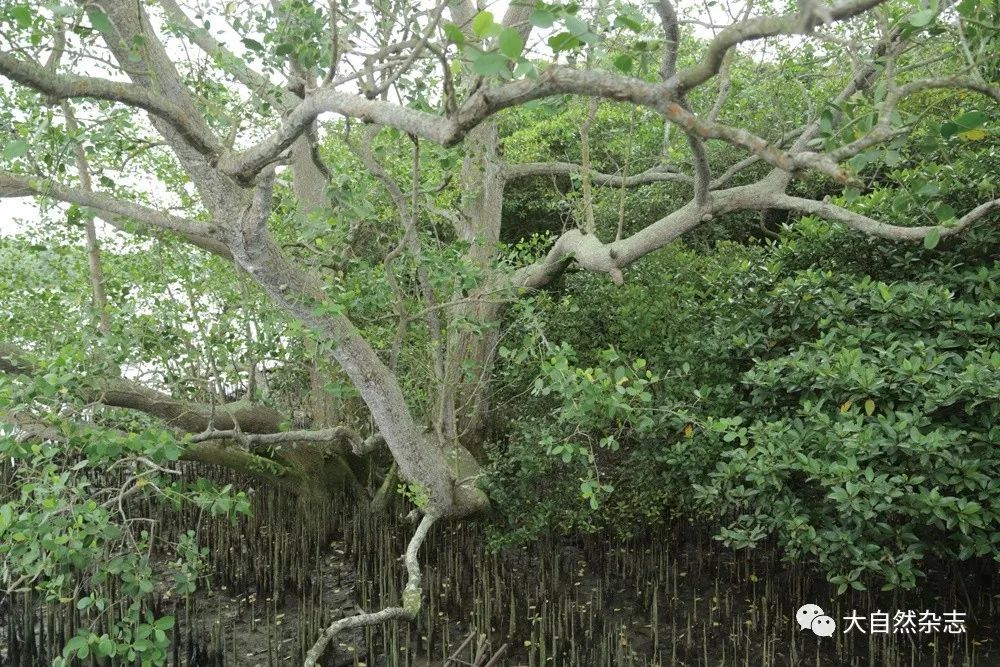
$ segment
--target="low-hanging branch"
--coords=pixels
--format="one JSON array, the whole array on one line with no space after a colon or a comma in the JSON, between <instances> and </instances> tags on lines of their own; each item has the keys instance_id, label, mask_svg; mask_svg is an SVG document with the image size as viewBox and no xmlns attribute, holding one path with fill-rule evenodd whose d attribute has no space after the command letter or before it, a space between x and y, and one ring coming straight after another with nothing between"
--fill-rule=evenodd
<instances>
[{"instance_id":1,"label":"low-hanging branch","mask_svg":"<svg viewBox=\"0 0 1000 667\"><path fill-rule=\"evenodd\" d=\"M587 171L594 185L631 188L654 183L666 182L693 183L693 177L682 173L675 167L668 165L659 165L640 173L631 175L610 174L591 170ZM581 173L582 167L576 163L558 162L538 162L514 164L506 167L504 174L507 180L542 176L572 175Z\"/></svg>"},{"instance_id":2,"label":"low-hanging branch","mask_svg":"<svg viewBox=\"0 0 1000 667\"><path fill-rule=\"evenodd\" d=\"M386 443L380 434L376 433L364 438L354 430L346 426L336 426L331 428L311 430L295 430L270 433L248 433L240 429L210 429L190 436L189 441L195 443L218 440L233 440L249 447L282 445L288 443L309 442L323 444L336 444L347 443L354 455L364 455L372 452Z\"/></svg>"},{"instance_id":3,"label":"low-hanging branch","mask_svg":"<svg viewBox=\"0 0 1000 667\"><path fill-rule=\"evenodd\" d=\"M217 404L186 401L125 378L98 378L90 378L76 390L85 402L138 411L159 419L167 426L189 433L199 433L211 429L238 429L245 433L278 433L285 419L283 415L268 406L243 400ZM27 355L16 346L6 343L0 343L0 372L12 375L31 375L38 371Z\"/></svg>"},{"instance_id":4,"label":"low-hanging branch","mask_svg":"<svg viewBox=\"0 0 1000 667\"><path fill-rule=\"evenodd\" d=\"M34 178L0 171L0 198L45 197L91 209L101 218L119 230L126 231L129 220L136 223L143 231L154 234L164 232L175 234L192 244L217 255L228 257L229 253L224 244L219 241L210 225L167 214L151 208L92 191L66 186L49 179Z\"/></svg>"}]
</instances>

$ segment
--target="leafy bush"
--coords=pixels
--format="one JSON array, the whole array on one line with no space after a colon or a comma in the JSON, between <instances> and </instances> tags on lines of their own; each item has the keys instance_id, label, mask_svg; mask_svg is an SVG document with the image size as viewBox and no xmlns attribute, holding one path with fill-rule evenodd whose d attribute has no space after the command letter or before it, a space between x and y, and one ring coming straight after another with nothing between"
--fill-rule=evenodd
<instances>
[{"instance_id":1,"label":"leafy bush","mask_svg":"<svg viewBox=\"0 0 1000 667\"><path fill-rule=\"evenodd\" d=\"M535 404L528 415L522 406L504 450L511 459L495 468L490 492L501 498L519 538L546 528L627 531L672 513L719 522L718 538L732 548L746 548L768 539L776 539L789 559L813 561L843 590L877 583L886 588L915 586L927 558L963 559L1000 553L1000 454L1000 345L997 340L1000 269L997 232L982 228L948 247L931 250L864 241L839 227L806 219L785 234L781 244L767 249L720 244L709 254L676 247L630 272L625 287L617 288L596 276L571 276L562 294L535 303L537 354L510 358L504 372L523 392L530 378ZM575 347L547 341L576 340Z\"/></svg>"}]
</instances>

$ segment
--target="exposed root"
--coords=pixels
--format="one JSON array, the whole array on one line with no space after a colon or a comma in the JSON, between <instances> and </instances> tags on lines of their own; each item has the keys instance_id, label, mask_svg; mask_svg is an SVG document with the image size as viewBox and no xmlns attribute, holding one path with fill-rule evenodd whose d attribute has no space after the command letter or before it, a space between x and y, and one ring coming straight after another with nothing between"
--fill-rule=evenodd
<instances>
[{"instance_id":1,"label":"exposed root","mask_svg":"<svg viewBox=\"0 0 1000 667\"><path fill-rule=\"evenodd\" d=\"M403 594L403 603L401 607L388 607L376 612L359 614L337 620L327 627L307 653L303 667L315 667L332 639L345 629L370 626L393 620L403 620L412 621L419 612L421 605L421 574L418 559L418 552L436 517L427 513L420 522L407 546L404 558L408 578Z\"/></svg>"}]
</instances>

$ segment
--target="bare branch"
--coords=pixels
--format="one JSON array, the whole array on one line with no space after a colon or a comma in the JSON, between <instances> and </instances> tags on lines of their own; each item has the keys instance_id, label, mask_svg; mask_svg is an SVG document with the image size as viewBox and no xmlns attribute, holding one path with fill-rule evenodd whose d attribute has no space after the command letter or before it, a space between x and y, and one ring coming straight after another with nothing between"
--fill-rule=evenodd
<instances>
[{"instance_id":1,"label":"bare branch","mask_svg":"<svg viewBox=\"0 0 1000 667\"><path fill-rule=\"evenodd\" d=\"M925 78L891 89L879 112L877 123L863 136L830 152L829 156L834 160L841 161L855 155L869 147L885 141L907 130L892 127L892 115L898 104L903 98L922 91L934 89L961 89L975 91L1000 103L1000 87L994 86L974 78L959 76Z\"/></svg>"},{"instance_id":2,"label":"bare branch","mask_svg":"<svg viewBox=\"0 0 1000 667\"><path fill-rule=\"evenodd\" d=\"M666 83L667 90L674 96L684 93L700 85L717 74L722 66L725 55L732 48L744 42L780 35L787 35L807 33L812 30L812 22L804 21L801 13L796 12L782 15L768 15L738 22L721 31L709 44L706 55L695 65L676 72ZM845 0L844 2L824 8L823 17L814 17L821 23L829 23L849 19L885 2L887 0Z\"/></svg>"},{"instance_id":3,"label":"bare branch","mask_svg":"<svg viewBox=\"0 0 1000 667\"><path fill-rule=\"evenodd\" d=\"M244 400L217 405L198 403L179 399L131 380L120 378L95 378L79 390L80 397L89 402L138 411L160 419L168 426L192 433L199 433L209 429L238 429L246 434L278 433L284 418L281 414L269 407ZM7 374L30 375L36 372L35 366L26 353L10 343L0 343L0 371Z\"/></svg>"},{"instance_id":4,"label":"bare branch","mask_svg":"<svg viewBox=\"0 0 1000 667\"><path fill-rule=\"evenodd\" d=\"M967 229L974 223L994 211L1000 210L1000 199L991 200L979 205L950 225L905 227L884 223L828 202L812 200L779 193L775 193L769 197L768 207L793 211L818 216L828 220L840 222L851 228L869 235L894 241L921 241L933 230L939 230L941 238L957 235Z\"/></svg>"},{"instance_id":5,"label":"bare branch","mask_svg":"<svg viewBox=\"0 0 1000 667\"><path fill-rule=\"evenodd\" d=\"M592 98L589 102L587 115L580 128L581 152L581 171L584 217L583 230L590 235L596 233L596 222L593 207L593 203L590 156L590 130L596 117L599 102L598 98Z\"/></svg>"},{"instance_id":6,"label":"bare branch","mask_svg":"<svg viewBox=\"0 0 1000 667\"><path fill-rule=\"evenodd\" d=\"M679 36L678 18L671 0L659 0L655 6L660 17L664 33L664 54L660 72L661 80L668 81L676 72L678 50L680 41Z\"/></svg>"},{"instance_id":7,"label":"bare branch","mask_svg":"<svg viewBox=\"0 0 1000 667\"><path fill-rule=\"evenodd\" d=\"M447 0L439 3L430 13L430 19L423 35L411 49L409 54L396 69L385 78L377 88L366 91L366 96L373 99L382 96L401 76L407 72L412 64L421 56L437 29L444 9L449 5Z\"/></svg>"},{"instance_id":8,"label":"bare branch","mask_svg":"<svg viewBox=\"0 0 1000 667\"><path fill-rule=\"evenodd\" d=\"M628 176L603 173L592 170L589 173L593 183L601 186L628 187L628 188L663 182L678 182L692 185L693 179L689 176L679 172L672 166L659 165L640 173ZM573 163L563 162L539 162L535 163L524 163L506 166L505 177L509 180L539 176L548 176L577 174L581 172L581 166Z\"/></svg>"},{"instance_id":9,"label":"bare branch","mask_svg":"<svg viewBox=\"0 0 1000 667\"><path fill-rule=\"evenodd\" d=\"M197 245L217 254L226 254L225 248L218 239L212 226L165 214L150 208L97 193L69 187L53 182L0 171L0 199L33 196L48 197L92 209L116 227L123 228L124 219L133 220L146 227L174 233Z\"/></svg>"},{"instance_id":10,"label":"bare branch","mask_svg":"<svg viewBox=\"0 0 1000 667\"><path fill-rule=\"evenodd\" d=\"M86 245L94 306L98 316L99 328L104 334L110 333L110 324L99 242L93 218L89 217L84 220ZM84 192L91 193L92 189L89 162L82 143L75 136L79 130L72 104L69 100L63 100L62 105L67 130L72 136L74 156L81 188Z\"/></svg>"},{"instance_id":11,"label":"bare branch","mask_svg":"<svg viewBox=\"0 0 1000 667\"><path fill-rule=\"evenodd\" d=\"M205 442L188 445L181 455L181 460L216 465L238 471L267 483L296 487L297 475L294 471L268 458L231 446L216 442Z\"/></svg>"},{"instance_id":12,"label":"bare branch","mask_svg":"<svg viewBox=\"0 0 1000 667\"><path fill-rule=\"evenodd\" d=\"M668 103L666 111L667 118L681 127L686 131L699 137L721 139L731 144L745 148L773 166L791 173L805 169L810 169L826 174L840 184L851 182L851 176L827 155L811 152L787 153L770 144L764 139L744 129L725 125L700 118L677 103Z\"/></svg>"},{"instance_id":13,"label":"bare branch","mask_svg":"<svg viewBox=\"0 0 1000 667\"><path fill-rule=\"evenodd\" d=\"M222 171L247 182L280 155L308 126L320 113L334 113L398 129L406 133L447 146L454 145L482 121L500 110L545 97L569 93L629 101L642 106L660 109L664 100L662 90L653 84L637 79L604 72L585 71L567 67L553 66L546 69L537 80L526 79L514 81L490 88L481 88L468 99L454 116L445 118L380 100L373 100L325 87L310 91L299 105L287 115L281 128L255 146L240 153L226 156L219 164Z\"/></svg>"},{"instance_id":14,"label":"bare branch","mask_svg":"<svg viewBox=\"0 0 1000 667\"><path fill-rule=\"evenodd\" d=\"M364 439L354 430L346 426L339 426L324 429L283 431L271 433L260 433L246 432L242 429L209 429L191 436L190 442L195 443L217 440L233 440L248 447L280 445L286 443L307 442L325 444L338 444L347 443L355 455L362 455L372 452L385 444L384 438L377 432Z\"/></svg>"},{"instance_id":15,"label":"bare branch","mask_svg":"<svg viewBox=\"0 0 1000 667\"><path fill-rule=\"evenodd\" d=\"M187 15L175 0L158 0L169 18L177 24L191 41L208 55L214 58L223 68L253 92L265 95L280 106L283 98L280 87L275 85L264 75L251 69L244 60L236 56L220 42L207 30L195 24Z\"/></svg>"}]
</instances>

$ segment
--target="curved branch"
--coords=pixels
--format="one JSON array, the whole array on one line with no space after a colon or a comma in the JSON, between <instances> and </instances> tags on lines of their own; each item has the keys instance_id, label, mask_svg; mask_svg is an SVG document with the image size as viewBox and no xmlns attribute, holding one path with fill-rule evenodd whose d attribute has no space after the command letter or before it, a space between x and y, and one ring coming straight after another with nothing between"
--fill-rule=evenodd
<instances>
[{"instance_id":1,"label":"curved branch","mask_svg":"<svg viewBox=\"0 0 1000 667\"><path fill-rule=\"evenodd\" d=\"M720 32L709 44L707 52L699 63L679 71L666 82L666 87L674 96L681 95L707 81L718 73L729 50L745 42L780 35L802 34L810 32L814 23L829 23L849 19L886 2L886 0L847 0L836 5L825 7L822 16L803 16L800 12L758 17L733 24Z\"/></svg>"},{"instance_id":2,"label":"curved branch","mask_svg":"<svg viewBox=\"0 0 1000 667\"><path fill-rule=\"evenodd\" d=\"M851 176L844 170L828 155L812 152L804 152L789 153L781 150L769 143L763 138L744 129L730 126L700 118L675 101L666 106L666 117L689 133L705 139L710 138L723 140L733 145L742 147L753 153L769 164L790 173L804 169L811 169L827 175L837 182L843 184L851 182Z\"/></svg>"},{"instance_id":3,"label":"curved branch","mask_svg":"<svg viewBox=\"0 0 1000 667\"><path fill-rule=\"evenodd\" d=\"M92 77L57 74L40 65L21 60L6 52L0 52L0 74L12 80L57 100L73 98L90 98L118 102L147 111L167 122L197 150L205 155L218 155L220 149L217 139L200 125L194 122L182 108L138 85Z\"/></svg>"},{"instance_id":4,"label":"curved branch","mask_svg":"<svg viewBox=\"0 0 1000 667\"><path fill-rule=\"evenodd\" d=\"M851 228L869 235L893 241L921 241L933 230L939 230L941 238L957 235L988 214L996 210L1000 210L1000 199L991 200L979 205L967 213L950 226L927 226L907 227L894 225L876 220L828 202L812 200L788 195L783 193L773 193L767 203L767 207L781 209L814 215L833 221L840 222Z\"/></svg>"},{"instance_id":5,"label":"curved branch","mask_svg":"<svg viewBox=\"0 0 1000 667\"><path fill-rule=\"evenodd\" d=\"M720 175L712 180L709 187L711 191L722 187L742 171L754 165L762 160L761 155L753 154L733 164ZM811 127L810 125L804 125L783 134L776 144L777 148L783 146L790 141L799 137ZM795 153L794 147L790 152Z\"/></svg>"},{"instance_id":6,"label":"curved branch","mask_svg":"<svg viewBox=\"0 0 1000 667\"><path fill-rule=\"evenodd\" d=\"M941 239L958 234L992 212L1000 209L1000 199L991 200L976 207L950 226L903 227L880 222L830 203L791 196L783 193L784 181L767 177L751 185L734 187L712 193L705 207L700 207L693 201L624 239L605 244L594 236L572 229L561 235L545 257L514 272L510 281L515 287L538 290L570 266L593 272L608 274L617 285L623 281L622 269L669 243L693 228L720 215L740 210L782 209L811 214L842 223L866 234L894 241L920 241L933 229L939 230Z\"/></svg>"},{"instance_id":7,"label":"curved branch","mask_svg":"<svg viewBox=\"0 0 1000 667\"><path fill-rule=\"evenodd\" d=\"M330 641L341 632L348 629L375 625L393 620L403 620L412 621L420 611L422 594L420 565L418 559L419 550L435 520L433 515L425 514L415 531L406 549L404 560L408 575L403 594L403 605L399 607L388 607L377 612L365 613L340 619L328 626L309 650L304 661L304 667L315 667L325 651Z\"/></svg>"},{"instance_id":8,"label":"curved branch","mask_svg":"<svg viewBox=\"0 0 1000 667\"><path fill-rule=\"evenodd\" d=\"M526 79L477 90L453 117L443 117L380 100L375 100L325 87L308 92L306 98L287 115L281 128L254 146L244 151L225 156L219 165L223 172L247 182L277 158L322 113L332 113L398 129L406 133L447 146L454 145L482 121L500 110L545 97L570 93L626 101L656 109L662 109L664 98L662 88L642 80L610 73L580 70L568 67L550 66L536 80Z\"/></svg>"},{"instance_id":9,"label":"curved branch","mask_svg":"<svg viewBox=\"0 0 1000 667\"><path fill-rule=\"evenodd\" d=\"M656 7L664 32L664 54L660 71L661 79L666 81L676 73L677 58L680 40L678 18L671 0L658 0Z\"/></svg>"},{"instance_id":10,"label":"curved branch","mask_svg":"<svg viewBox=\"0 0 1000 667\"><path fill-rule=\"evenodd\" d=\"M693 228L720 215L737 210L755 210L768 207L770 183L761 182L748 186L739 186L712 193L703 207L692 201L628 237L607 244L603 243L593 235L584 234L574 228L561 235L545 257L514 272L511 281L514 286L526 289L539 289L568 267L573 266L589 271L609 274L616 285L623 282L622 269L671 242Z\"/></svg>"},{"instance_id":11,"label":"curved branch","mask_svg":"<svg viewBox=\"0 0 1000 667\"><path fill-rule=\"evenodd\" d=\"M892 115L899 102L906 97L922 91L936 89L958 89L975 91L1000 103L1000 88L970 77L950 76L917 80L895 88L891 88L885 102L879 111L877 122L871 130L856 140L831 151L829 155L833 160L840 161L850 158L869 147L887 140L906 130L892 128Z\"/></svg>"}]
</instances>

